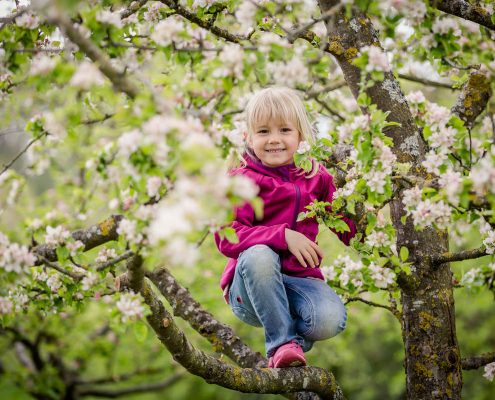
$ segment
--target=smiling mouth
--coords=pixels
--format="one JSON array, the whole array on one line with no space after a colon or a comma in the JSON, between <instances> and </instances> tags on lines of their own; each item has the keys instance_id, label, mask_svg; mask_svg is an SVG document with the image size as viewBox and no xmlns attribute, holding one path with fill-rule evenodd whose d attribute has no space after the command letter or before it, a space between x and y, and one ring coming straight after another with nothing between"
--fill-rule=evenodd
<instances>
[{"instance_id":1,"label":"smiling mouth","mask_svg":"<svg viewBox=\"0 0 495 400\"><path fill-rule=\"evenodd\" d=\"M278 153L286 150L284 149L270 149L266 150L267 152L272 153Z\"/></svg>"}]
</instances>

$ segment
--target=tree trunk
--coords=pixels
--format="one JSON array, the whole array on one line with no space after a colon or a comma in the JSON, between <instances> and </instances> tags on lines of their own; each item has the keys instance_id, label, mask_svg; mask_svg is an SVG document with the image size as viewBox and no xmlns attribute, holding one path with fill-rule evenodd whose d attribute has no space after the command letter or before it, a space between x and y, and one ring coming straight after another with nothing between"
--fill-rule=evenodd
<instances>
[{"instance_id":1,"label":"tree trunk","mask_svg":"<svg viewBox=\"0 0 495 400\"><path fill-rule=\"evenodd\" d=\"M404 213L401 195L390 203L392 220L397 233L397 249L405 246L409 249L410 257L414 262L413 273L408 276L402 274L399 278L403 308L402 331L405 348L405 362L407 398L412 400L451 399L460 399L462 384L461 363L460 354L456 337L454 303L452 284L452 275L448 263L437 267L432 265L429 255L445 253L448 249L448 233L429 228L417 233L409 218L404 226L400 220ZM365 91L375 104L383 111L390 111L389 120L401 123L401 127L395 127L386 133L395 141L393 150L399 162L409 162L413 165L410 172L425 179L426 173L421 164L425 154L425 144L413 119L399 84L391 72L385 74L385 79ZM362 46L379 45L378 36L370 20L363 14L355 12L348 18L343 11L337 14L326 22L330 50L337 60L344 74L346 81L355 97L359 95L360 70L351 63ZM323 14L339 1L333 0L318 0Z\"/></svg>"}]
</instances>

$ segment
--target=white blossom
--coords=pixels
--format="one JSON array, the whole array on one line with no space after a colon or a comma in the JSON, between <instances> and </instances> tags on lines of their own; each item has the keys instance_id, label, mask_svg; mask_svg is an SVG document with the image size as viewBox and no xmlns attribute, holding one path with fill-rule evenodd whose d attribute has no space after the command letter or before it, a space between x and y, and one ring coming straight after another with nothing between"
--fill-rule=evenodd
<instances>
[{"instance_id":1,"label":"white blossom","mask_svg":"<svg viewBox=\"0 0 495 400\"><path fill-rule=\"evenodd\" d=\"M393 243L386 232L373 230L366 238L366 244L372 247L390 247Z\"/></svg>"},{"instance_id":2,"label":"white blossom","mask_svg":"<svg viewBox=\"0 0 495 400\"><path fill-rule=\"evenodd\" d=\"M438 175L440 175L440 168L447 159L448 158L446 154L442 153L438 154L433 151L435 150L430 150L430 152L426 154L425 161L422 162L422 164L426 169L429 172Z\"/></svg>"},{"instance_id":3,"label":"white blossom","mask_svg":"<svg viewBox=\"0 0 495 400\"><path fill-rule=\"evenodd\" d=\"M98 274L97 274L93 272L88 272L83 278L81 282L82 286L82 290L87 291L91 289L97 283L99 278Z\"/></svg>"},{"instance_id":4,"label":"white blossom","mask_svg":"<svg viewBox=\"0 0 495 400\"><path fill-rule=\"evenodd\" d=\"M279 84L286 85L292 87L296 86L297 84L307 82L309 76L309 72L307 66L303 62L301 58L297 57L293 57L290 61L286 62L276 62L268 63L267 70L272 74L275 81Z\"/></svg>"},{"instance_id":5,"label":"white blossom","mask_svg":"<svg viewBox=\"0 0 495 400\"><path fill-rule=\"evenodd\" d=\"M84 247L84 243L82 241L76 240L75 242L71 242L66 244L67 249L70 251L71 255L72 256L73 256L77 253L78 249L82 248Z\"/></svg>"},{"instance_id":6,"label":"white blossom","mask_svg":"<svg viewBox=\"0 0 495 400\"><path fill-rule=\"evenodd\" d=\"M70 232L60 225L55 227L47 226L46 229L46 233L44 238L47 245L58 246L56 245L63 244L70 236Z\"/></svg>"},{"instance_id":7,"label":"white blossom","mask_svg":"<svg viewBox=\"0 0 495 400\"><path fill-rule=\"evenodd\" d=\"M481 268L472 268L464 274L461 280L461 284L462 284L467 287L480 286L483 282L483 276Z\"/></svg>"},{"instance_id":8,"label":"white blossom","mask_svg":"<svg viewBox=\"0 0 495 400\"><path fill-rule=\"evenodd\" d=\"M311 145L306 141L301 141L299 144L297 151L297 153L302 154L304 154L310 151L311 149Z\"/></svg>"},{"instance_id":9,"label":"white blossom","mask_svg":"<svg viewBox=\"0 0 495 400\"><path fill-rule=\"evenodd\" d=\"M162 185L163 181L164 180L160 177L156 176L152 176L148 178L146 187L148 196L153 198L157 196L159 194L159 190Z\"/></svg>"},{"instance_id":10,"label":"white blossom","mask_svg":"<svg viewBox=\"0 0 495 400\"><path fill-rule=\"evenodd\" d=\"M28 12L24 12L23 14L15 19L16 25L27 29L34 29L38 27L40 23L39 18L33 14Z\"/></svg>"},{"instance_id":11,"label":"white blossom","mask_svg":"<svg viewBox=\"0 0 495 400\"><path fill-rule=\"evenodd\" d=\"M62 284L62 283L58 274L51 274L46 281L46 283L51 291L52 293L56 293L61 288Z\"/></svg>"},{"instance_id":12,"label":"white blossom","mask_svg":"<svg viewBox=\"0 0 495 400\"><path fill-rule=\"evenodd\" d=\"M258 8L254 2L248 0L244 0L237 8L235 12L235 16L237 20L240 23L242 32L247 32L253 28L256 12Z\"/></svg>"},{"instance_id":13,"label":"white blossom","mask_svg":"<svg viewBox=\"0 0 495 400\"><path fill-rule=\"evenodd\" d=\"M436 18L432 26L432 31L435 33L444 35L452 31L455 36L461 36L461 31L459 27L459 24L457 20L451 17L445 17L441 18Z\"/></svg>"},{"instance_id":14,"label":"white blossom","mask_svg":"<svg viewBox=\"0 0 495 400\"><path fill-rule=\"evenodd\" d=\"M461 193L463 181L460 173L449 168L448 170L439 177L439 184L445 191L448 200L451 204L455 205L459 205L459 194Z\"/></svg>"},{"instance_id":15,"label":"white blossom","mask_svg":"<svg viewBox=\"0 0 495 400\"><path fill-rule=\"evenodd\" d=\"M86 90L90 89L92 86L96 86L103 85L105 81L104 77L100 70L91 62L83 61L78 67L75 73L72 77L70 81L70 85Z\"/></svg>"},{"instance_id":16,"label":"white blossom","mask_svg":"<svg viewBox=\"0 0 495 400\"><path fill-rule=\"evenodd\" d=\"M132 130L121 135L118 140L118 146L120 154L124 157L128 157L139 148L141 137L144 135L138 130Z\"/></svg>"},{"instance_id":17,"label":"white blossom","mask_svg":"<svg viewBox=\"0 0 495 400\"><path fill-rule=\"evenodd\" d=\"M123 323L127 322L131 320L139 319L143 318L145 310L142 303L142 299L139 295L131 293L124 293L117 302L116 305L121 314L121 319Z\"/></svg>"},{"instance_id":18,"label":"white blossom","mask_svg":"<svg viewBox=\"0 0 495 400\"><path fill-rule=\"evenodd\" d=\"M365 46L361 48L361 53L368 53L368 63L365 70L369 72L374 71L381 71L388 72L391 68L388 62L387 55L382 51L380 47L376 46Z\"/></svg>"},{"instance_id":19,"label":"white blossom","mask_svg":"<svg viewBox=\"0 0 495 400\"><path fill-rule=\"evenodd\" d=\"M151 35L151 39L160 46L167 46L174 42L178 41L180 38L180 33L183 32L184 28L183 22L174 18L167 18L167 19L160 21L155 27L154 31Z\"/></svg>"},{"instance_id":20,"label":"white blossom","mask_svg":"<svg viewBox=\"0 0 495 400\"><path fill-rule=\"evenodd\" d=\"M115 249L104 247L106 248L101 249L98 254L95 260L98 263L102 263L106 262L110 259L116 258L117 256Z\"/></svg>"},{"instance_id":21,"label":"white blossom","mask_svg":"<svg viewBox=\"0 0 495 400\"><path fill-rule=\"evenodd\" d=\"M5 297L0 296L0 315L5 315L10 314L13 310L13 304L11 300Z\"/></svg>"},{"instance_id":22,"label":"white blossom","mask_svg":"<svg viewBox=\"0 0 495 400\"><path fill-rule=\"evenodd\" d=\"M334 266L322 266L321 269L322 272L326 281L333 281L337 278L338 274Z\"/></svg>"},{"instance_id":23,"label":"white blossom","mask_svg":"<svg viewBox=\"0 0 495 400\"><path fill-rule=\"evenodd\" d=\"M434 223L441 229L446 229L451 217L451 210L449 206L442 201L437 202L433 202L429 199L419 202L415 209L408 211L413 217L414 225L422 227L429 226Z\"/></svg>"},{"instance_id":24,"label":"white blossom","mask_svg":"<svg viewBox=\"0 0 495 400\"><path fill-rule=\"evenodd\" d=\"M371 263L368 268L369 268L371 272L371 276L374 281L375 286L379 288L385 289L390 286L394 284L396 276L395 272L390 269L381 267L373 263Z\"/></svg>"},{"instance_id":25,"label":"white blossom","mask_svg":"<svg viewBox=\"0 0 495 400\"><path fill-rule=\"evenodd\" d=\"M259 191L259 187L249 178L242 175L237 175L232 178L232 188L233 194L245 200L251 200L256 197Z\"/></svg>"},{"instance_id":26,"label":"white blossom","mask_svg":"<svg viewBox=\"0 0 495 400\"><path fill-rule=\"evenodd\" d=\"M55 59L45 54L41 54L36 56L32 59L29 74L32 75L40 75L45 76L49 74L55 67L57 63Z\"/></svg>"},{"instance_id":27,"label":"white blossom","mask_svg":"<svg viewBox=\"0 0 495 400\"><path fill-rule=\"evenodd\" d=\"M122 23L119 12L113 12L109 10L102 10L97 13L96 18L97 21L103 23L103 24L112 25L118 28L122 28Z\"/></svg>"},{"instance_id":28,"label":"white blossom","mask_svg":"<svg viewBox=\"0 0 495 400\"><path fill-rule=\"evenodd\" d=\"M124 236L126 240L132 243L138 244L143 240L143 235L137 232L137 223L133 220L129 220L124 218L124 219L120 221L117 229L117 233Z\"/></svg>"},{"instance_id":29,"label":"white blossom","mask_svg":"<svg viewBox=\"0 0 495 400\"><path fill-rule=\"evenodd\" d=\"M493 363L486 364L484 368L484 372L483 377L490 381L493 381L495 374L495 362L491 362Z\"/></svg>"}]
</instances>

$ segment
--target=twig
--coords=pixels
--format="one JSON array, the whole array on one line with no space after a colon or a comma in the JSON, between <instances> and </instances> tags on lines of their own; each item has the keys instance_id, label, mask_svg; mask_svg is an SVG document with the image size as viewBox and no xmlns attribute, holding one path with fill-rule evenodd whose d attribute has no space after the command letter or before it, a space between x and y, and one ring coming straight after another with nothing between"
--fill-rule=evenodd
<instances>
[{"instance_id":1,"label":"twig","mask_svg":"<svg viewBox=\"0 0 495 400\"><path fill-rule=\"evenodd\" d=\"M457 88L453 87L453 85L446 83L435 81L430 80L410 75L404 74L400 74L401 73L398 74L399 78L415 82L420 83L427 86L440 87L441 87L453 90L458 90L461 88Z\"/></svg>"},{"instance_id":2,"label":"twig","mask_svg":"<svg viewBox=\"0 0 495 400\"><path fill-rule=\"evenodd\" d=\"M116 264L121 261L125 260L133 256L134 254L135 253L129 250L125 252L121 255L108 261L98 265L96 268L96 271L101 271L111 266Z\"/></svg>"},{"instance_id":3,"label":"twig","mask_svg":"<svg viewBox=\"0 0 495 400\"><path fill-rule=\"evenodd\" d=\"M53 269L54 269L63 274L70 277L76 281L80 281L84 276L83 274L79 274L71 271L69 271L61 267L56 263L49 260L42 256L38 255L38 259L39 257L45 265Z\"/></svg>"},{"instance_id":4,"label":"twig","mask_svg":"<svg viewBox=\"0 0 495 400\"><path fill-rule=\"evenodd\" d=\"M345 303L346 304L351 303L349 302L359 301L368 305L375 307L383 308L389 311L397 318L399 322L401 321L402 313L398 310L395 308L367 300L364 299L360 297L349 297Z\"/></svg>"},{"instance_id":5,"label":"twig","mask_svg":"<svg viewBox=\"0 0 495 400\"><path fill-rule=\"evenodd\" d=\"M1 172L0 171L0 176L5 172L23 155L35 142L39 140L44 136L48 134L45 130L43 132L29 142L23 150L10 162L4 166Z\"/></svg>"}]
</instances>

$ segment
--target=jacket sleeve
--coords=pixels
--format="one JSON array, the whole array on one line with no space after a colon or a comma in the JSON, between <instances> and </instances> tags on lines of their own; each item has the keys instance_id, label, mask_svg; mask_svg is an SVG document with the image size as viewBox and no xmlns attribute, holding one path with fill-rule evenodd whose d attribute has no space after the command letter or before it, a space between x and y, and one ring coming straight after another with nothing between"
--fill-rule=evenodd
<instances>
[{"instance_id":1,"label":"jacket sleeve","mask_svg":"<svg viewBox=\"0 0 495 400\"><path fill-rule=\"evenodd\" d=\"M276 250L287 250L287 244L285 238L285 229L290 227L287 223L268 226L254 225L254 211L251 204L248 203L235 209L235 219L231 225L235 231L239 240L238 243L230 243L226 238L220 239L219 233L215 233L215 241L218 248L221 253L230 258L238 258L239 254L250 247L259 244L264 244Z\"/></svg>"},{"instance_id":2,"label":"jacket sleeve","mask_svg":"<svg viewBox=\"0 0 495 400\"><path fill-rule=\"evenodd\" d=\"M357 231L356 226L353 220L342 213L338 214L343 216L342 220L349 226L350 231L346 232L337 232L333 229L331 229L345 245L349 245L351 239L356 235ZM332 204L334 192L337 191L333 181L333 177L327 172L325 168L322 168L323 172L323 180L324 184L323 197L323 201L326 201ZM329 206L330 211L332 206Z\"/></svg>"}]
</instances>

